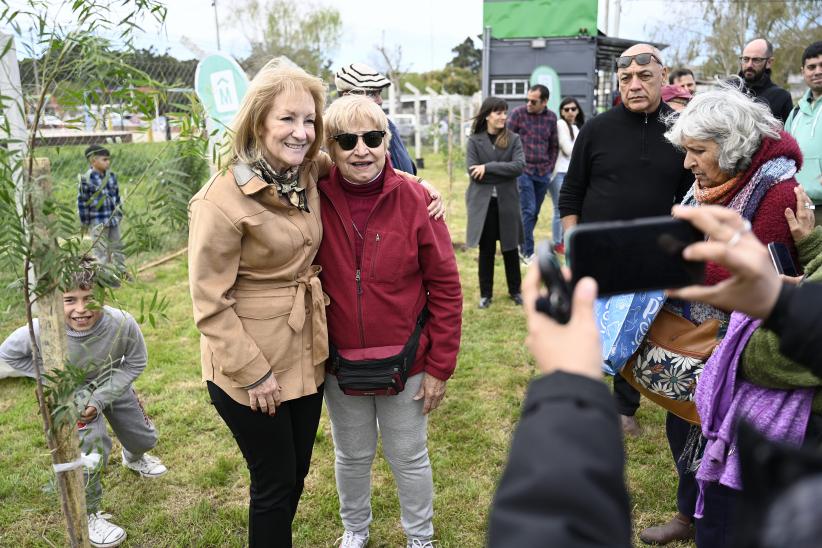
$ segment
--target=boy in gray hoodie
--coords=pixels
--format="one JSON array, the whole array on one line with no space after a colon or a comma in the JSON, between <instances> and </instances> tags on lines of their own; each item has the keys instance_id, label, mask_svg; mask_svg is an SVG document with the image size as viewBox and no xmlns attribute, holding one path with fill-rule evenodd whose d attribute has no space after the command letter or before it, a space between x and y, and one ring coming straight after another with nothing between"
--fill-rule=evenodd
<instances>
[{"instance_id":1,"label":"boy in gray hoodie","mask_svg":"<svg viewBox=\"0 0 822 548\"><path fill-rule=\"evenodd\" d=\"M100 476L113 445L101 415L105 417L123 447L121 464L145 477L153 478L164 474L167 470L160 460L146 453L157 444L157 432L138 399L132 384L145 368L147 361L146 346L137 322L128 312L96 303L92 291L94 284L94 269L85 264L74 277L74 288L62 294L68 343L68 362L86 371L84 383L75 393L75 401L81 413L78 422L81 452L103 454L98 466L85 472L90 544L96 547L107 548L119 545L126 537L125 530L105 520L108 516L99 510L102 494ZM34 377L35 373L28 328L23 326L12 333L0 346L0 359L25 376ZM39 324L35 318L34 329L39 344Z\"/></svg>"}]
</instances>

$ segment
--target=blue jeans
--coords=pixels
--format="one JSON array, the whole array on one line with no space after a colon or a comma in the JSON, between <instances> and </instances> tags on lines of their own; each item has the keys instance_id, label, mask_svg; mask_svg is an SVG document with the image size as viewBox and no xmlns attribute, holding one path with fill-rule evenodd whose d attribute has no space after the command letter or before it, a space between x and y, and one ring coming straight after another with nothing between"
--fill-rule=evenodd
<instances>
[{"instance_id":1,"label":"blue jeans","mask_svg":"<svg viewBox=\"0 0 822 548\"><path fill-rule=\"evenodd\" d=\"M529 256L534 253L534 241L533 234L538 218L539 213L550 183L550 174L542 177L524 173L518 177L518 186L520 198L520 202L524 232L524 241L521 248L522 255Z\"/></svg>"},{"instance_id":2,"label":"blue jeans","mask_svg":"<svg viewBox=\"0 0 822 548\"><path fill-rule=\"evenodd\" d=\"M552 236L553 244L559 244L563 243L563 233L562 224L560 219L558 203L560 190L565 178L566 173L558 171L551 181L549 191L553 206L552 229Z\"/></svg>"}]
</instances>

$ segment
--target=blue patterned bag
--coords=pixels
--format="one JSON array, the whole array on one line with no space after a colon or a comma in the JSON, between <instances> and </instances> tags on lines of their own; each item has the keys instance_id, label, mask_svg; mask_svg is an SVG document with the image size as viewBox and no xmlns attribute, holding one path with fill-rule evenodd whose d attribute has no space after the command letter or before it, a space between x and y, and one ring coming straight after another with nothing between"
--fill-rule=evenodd
<instances>
[{"instance_id":1,"label":"blue patterned bag","mask_svg":"<svg viewBox=\"0 0 822 548\"><path fill-rule=\"evenodd\" d=\"M610 296L597 299L594 310L602 342L603 371L607 374L614 375L618 373L638 349L649 329L651 324L661 309L665 299L664 291L648 291Z\"/></svg>"}]
</instances>

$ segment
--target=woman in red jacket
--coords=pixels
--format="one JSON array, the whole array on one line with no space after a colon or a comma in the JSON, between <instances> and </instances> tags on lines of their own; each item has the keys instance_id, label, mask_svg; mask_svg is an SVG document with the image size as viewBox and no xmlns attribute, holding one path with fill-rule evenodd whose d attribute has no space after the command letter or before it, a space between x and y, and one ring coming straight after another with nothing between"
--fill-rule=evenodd
<instances>
[{"instance_id":1,"label":"woman in red jacket","mask_svg":"<svg viewBox=\"0 0 822 548\"><path fill-rule=\"evenodd\" d=\"M319 184L324 235L316 261L324 266L320 277L330 301L327 311L331 356L325 394L335 445L335 470L344 532L341 547L360 547L367 544L371 519L370 474L377 443L378 423L384 452L397 481L402 523L410 547L432 546L433 482L427 450L426 415L438 406L445 392L445 383L455 369L460 340L462 297L457 266L446 223L429 218L425 189L395 174L387 155L388 134L387 119L381 109L366 97L346 96L336 101L325 113L328 149L335 166ZM377 377L384 362L400 363L395 374L384 383ZM416 351L411 347L418 337ZM355 376L360 384L349 382Z\"/></svg>"}]
</instances>

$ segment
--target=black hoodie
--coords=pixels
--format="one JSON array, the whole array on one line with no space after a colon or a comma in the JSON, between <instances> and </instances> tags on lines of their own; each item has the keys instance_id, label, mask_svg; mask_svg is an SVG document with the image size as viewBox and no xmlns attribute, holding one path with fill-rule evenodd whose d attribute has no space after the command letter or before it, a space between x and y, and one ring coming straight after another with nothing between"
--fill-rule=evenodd
<instances>
[{"instance_id":1,"label":"black hoodie","mask_svg":"<svg viewBox=\"0 0 822 548\"><path fill-rule=\"evenodd\" d=\"M754 97L768 105L773 115L779 119L783 124L788 117L793 107L791 96L789 92L773 83L770 78L771 70L766 68L760 77L752 82L745 81L742 72L738 73L745 83L746 87Z\"/></svg>"}]
</instances>

